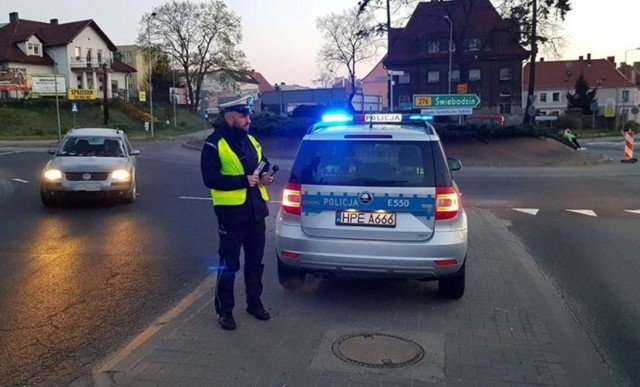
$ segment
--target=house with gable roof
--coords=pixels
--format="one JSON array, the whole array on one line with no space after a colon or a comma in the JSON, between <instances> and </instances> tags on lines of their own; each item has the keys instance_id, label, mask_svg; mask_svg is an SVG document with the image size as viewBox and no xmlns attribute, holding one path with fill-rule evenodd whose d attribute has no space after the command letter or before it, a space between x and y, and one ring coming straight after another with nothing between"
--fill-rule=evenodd
<instances>
[{"instance_id":1,"label":"house with gable roof","mask_svg":"<svg viewBox=\"0 0 640 387\"><path fill-rule=\"evenodd\" d=\"M600 109L597 115L603 116L608 108L616 116L623 116L625 121L633 120L640 122L638 116L632 113L632 108L637 107L640 102L640 88L620 71L616 66L615 57L611 56L604 59L592 59L590 53L585 57L581 56L576 60L569 60L547 61L542 58L536 64L535 85L534 92L535 96L534 105L539 112L544 115L563 115L568 109L567 93L575 94L575 86L578 78L583 75L591 88L597 88L596 99ZM528 88L529 76L529 62L524 66L522 85L524 91ZM523 105L526 101L527 96L523 93Z\"/></svg>"},{"instance_id":2,"label":"house with gable roof","mask_svg":"<svg viewBox=\"0 0 640 387\"><path fill-rule=\"evenodd\" d=\"M9 98L19 98L28 95L66 95L68 90L74 95L82 95L86 98L103 98L106 92L107 98L111 98L125 88L127 75L137 70L113 58L117 48L95 22L91 19L59 24L58 19L51 19L49 23L20 19L18 12L11 12L9 16L9 22L0 27L0 97Z\"/></svg>"},{"instance_id":3,"label":"house with gable roof","mask_svg":"<svg viewBox=\"0 0 640 387\"><path fill-rule=\"evenodd\" d=\"M404 75L394 76L393 105L400 110L413 110L413 96L419 94L477 94L481 100L474 113L522 114L521 93L522 64L529 54L519 43L520 30L516 20L502 18L489 0L452 0L423 2L419 3L405 27L390 29L389 34L389 50L383 62L387 70L402 71Z\"/></svg>"}]
</instances>

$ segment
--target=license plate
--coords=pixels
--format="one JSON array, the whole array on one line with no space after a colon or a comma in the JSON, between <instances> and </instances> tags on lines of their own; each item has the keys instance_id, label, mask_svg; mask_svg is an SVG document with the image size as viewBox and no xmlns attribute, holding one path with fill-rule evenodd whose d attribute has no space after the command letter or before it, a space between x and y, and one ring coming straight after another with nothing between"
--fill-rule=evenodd
<instances>
[{"instance_id":1,"label":"license plate","mask_svg":"<svg viewBox=\"0 0 640 387\"><path fill-rule=\"evenodd\" d=\"M386 212L372 212L350 211L336 211L336 225L364 226L369 227L387 227L392 228L396 226L396 213Z\"/></svg>"},{"instance_id":2,"label":"license plate","mask_svg":"<svg viewBox=\"0 0 640 387\"><path fill-rule=\"evenodd\" d=\"M86 183L88 184L83 184L79 185L78 190L85 191L91 191L91 192L95 191L99 191L101 190L101 186L100 184L92 183Z\"/></svg>"}]
</instances>

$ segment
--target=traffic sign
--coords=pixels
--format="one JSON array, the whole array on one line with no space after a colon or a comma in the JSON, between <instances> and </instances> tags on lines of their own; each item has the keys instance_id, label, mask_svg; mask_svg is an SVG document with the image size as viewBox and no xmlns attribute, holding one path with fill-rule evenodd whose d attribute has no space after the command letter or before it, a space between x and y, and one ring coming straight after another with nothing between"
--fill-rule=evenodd
<instances>
[{"instance_id":1,"label":"traffic sign","mask_svg":"<svg viewBox=\"0 0 640 387\"><path fill-rule=\"evenodd\" d=\"M78 112L78 108L77 103L72 103L72 111L73 113L77 113Z\"/></svg>"},{"instance_id":2,"label":"traffic sign","mask_svg":"<svg viewBox=\"0 0 640 387\"><path fill-rule=\"evenodd\" d=\"M428 115L438 116L459 115L469 115L473 113L473 108L428 108L426 109L421 109L421 114Z\"/></svg>"},{"instance_id":3,"label":"traffic sign","mask_svg":"<svg viewBox=\"0 0 640 387\"><path fill-rule=\"evenodd\" d=\"M425 95L417 94L413 96L413 108L474 108L478 106L480 102L480 98L474 94L443 94Z\"/></svg>"}]
</instances>

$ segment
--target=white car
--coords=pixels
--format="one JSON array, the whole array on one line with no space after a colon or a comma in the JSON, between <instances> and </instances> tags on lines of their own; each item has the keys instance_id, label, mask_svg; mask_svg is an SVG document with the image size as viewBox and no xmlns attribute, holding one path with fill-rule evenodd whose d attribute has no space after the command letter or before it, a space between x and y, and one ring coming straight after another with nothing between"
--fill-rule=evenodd
<instances>
[{"instance_id":1,"label":"white car","mask_svg":"<svg viewBox=\"0 0 640 387\"><path fill-rule=\"evenodd\" d=\"M118 129L96 128L79 128L71 130L65 135L58 148L48 152L54 155L43 169L40 180L40 193L43 206L55 206L63 199L86 198L109 199L119 199L129 203L134 202L137 194L136 181L136 157L140 152L132 147L127 137L123 131Z\"/></svg>"},{"instance_id":2,"label":"white car","mask_svg":"<svg viewBox=\"0 0 640 387\"><path fill-rule=\"evenodd\" d=\"M461 203L460 194L450 172L461 168L459 160L445 157L438 135L425 116L394 114L371 114L351 117L347 115L326 115L320 123L313 125L302 140L287 184L284 189L282 203L276 222L276 247L279 281L286 289L301 286L307 273L321 273L408 278L439 281L439 293L446 298L460 298L464 295L467 246L467 217Z\"/></svg>"}]
</instances>

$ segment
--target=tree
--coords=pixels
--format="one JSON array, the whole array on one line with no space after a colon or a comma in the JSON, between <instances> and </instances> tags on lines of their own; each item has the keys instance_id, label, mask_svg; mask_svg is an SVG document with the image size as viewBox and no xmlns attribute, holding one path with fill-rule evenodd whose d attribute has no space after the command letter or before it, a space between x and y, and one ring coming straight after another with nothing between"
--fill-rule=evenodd
<instances>
[{"instance_id":1,"label":"tree","mask_svg":"<svg viewBox=\"0 0 640 387\"><path fill-rule=\"evenodd\" d=\"M533 103L534 97L536 60L539 47L552 41L548 35L543 35L544 29L539 29L539 25L545 26L544 22L550 22L564 20L566 15L571 9L570 0L501 0L503 3L502 9L504 15L518 20L520 27L522 45L529 48L530 56L528 95L525 111L523 124L528 124L531 120L533 114L530 114L529 108Z\"/></svg>"},{"instance_id":2,"label":"tree","mask_svg":"<svg viewBox=\"0 0 640 387\"><path fill-rule=\"evenodd\" d=\"M576 81L575 87L575 91L572 95L569 91L566 95L568 103L567 107L570 109L572 108L581 109L582 114L592 114L592 105L596 100L597 87L592 89L582 72Z\"/></svg>"},{"instance_id":3,"label":"tree","mask_svg":"<svg viewBox=\"0 0 640 387\"><path fill-rule=\"evenodd\" d=\"M373 13L369 12L358 15L358 7L345 10L341 14L331 13L316 20L316 25L322 34L324 41L318 54L318 61L322 63L328 68L333 68L337 69L343 66L347 69L351 87L348 105L351 109L351 103L356 92L356 65L360 62L369 60L375 57L380 46L380 40L370 33L365 32L370 31L374 20Z\"/></svg>"},{"instance_id":4,"label":"tree","mask_svg":"<svg viewBox=\"0 0 640 387\"><path fill-rule=\"evenodd\" d=\"M330 87L334 84L335 76L332 70L327 68L321 67L312 82L315 85L322 88L326 88Z\"/></svg>"},{"instance_id":5,"label":"tree","mask_svg":"<svg viewBox=\"0 0 640 387\"><path fill-rule=\"evenodd\" d=\"M238 70L247 67L244 53L236 48L242 40L242 30L240 18L227 8L222 0L211 0L207 2L195 4L188 0L170 2L153 8L151 13L143 15L137 42L149 48L149 44L167 54L172 62L178 66L188 90L190 103L189 108L192 112L198 102L204 77L208 74L228 70Z\"/></svg>"}]
</instances>

